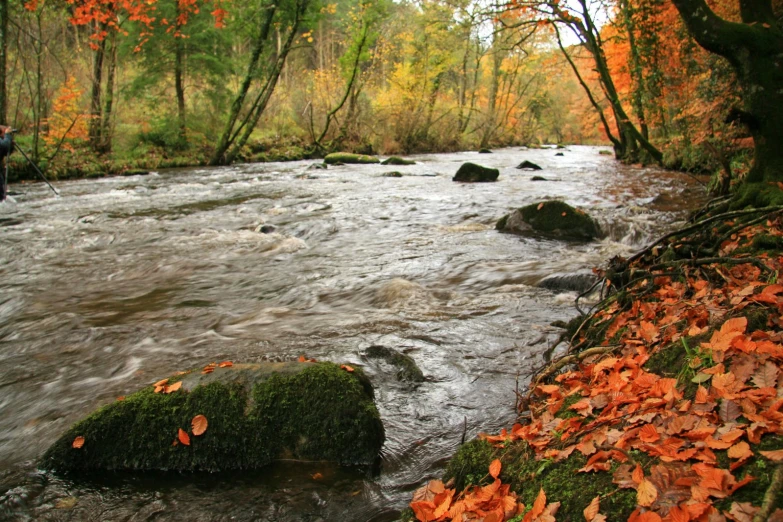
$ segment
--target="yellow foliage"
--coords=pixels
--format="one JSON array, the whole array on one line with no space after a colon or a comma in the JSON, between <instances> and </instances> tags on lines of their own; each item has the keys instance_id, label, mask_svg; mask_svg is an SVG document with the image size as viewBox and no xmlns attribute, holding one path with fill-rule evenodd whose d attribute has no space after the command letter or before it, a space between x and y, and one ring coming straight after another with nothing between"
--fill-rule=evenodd
<instances>
[{"instance_id":1,"label":"yellow foliage","mask_svg":"<svg viewBox=\"0 0 783 522\"><path fill-rule=\"evenodd\" d=\"M86 140L88 136L88 116L81 113L79 109L79 104L82 93L77 84L75 78L71 75L59 89L52 106L52 115L48 120L48 131L44 134L43 139L47 145L53 146L63 140L63 148L73 151L73 142L79 140Z\"/></svg>"}]
</instances>

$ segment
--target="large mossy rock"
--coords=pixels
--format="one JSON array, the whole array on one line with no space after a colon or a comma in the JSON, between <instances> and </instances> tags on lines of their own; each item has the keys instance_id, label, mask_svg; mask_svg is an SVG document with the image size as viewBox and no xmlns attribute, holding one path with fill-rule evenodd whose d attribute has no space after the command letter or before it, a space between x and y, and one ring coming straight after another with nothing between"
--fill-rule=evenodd
<instances>
[{"instance_id":1,"label":"large mossy rock","mask_svg":"<svg viewBox=\"0 0 783 522\"><path fill-rule=\"evenodd\" d=\"M57 471L96 470L201 470L216 471L260 468L279 458L331 461L347 465L370 465L376 460L384 440L384 429L372 398L372 387L363 372L357 368L352 373L332 363L291 363L237 364L227 368L217 368L207 376L197 370L169 379L169 384L182 380L181 388L171 393L155 393L153 385L102 408L73 426L47 450L40 464L42 468ZM206 416L208 429L200 436L194 435L190 422L197 415ZM189 434L190 445L184 445L177 439L180 428ZM83 446L75 449L74 442L79 437L83 437Z\"/></svg>"},{"instance_id":2,"label":"large mossy rock","mask_svg":"<svg viewBox=\"0 0 783 522\"><path fill-rule=\"evenodd\" d=\"M381 162L378 158L374 156L342 152L335 152L327 155L324 159L324 163L329 164L336 164L340 163L347 164L375 164Z\"/></svg>"},{"instance_id":3,"label":"large mossy rock","mask_svg":"<svg viewBox=\"0 0 783 522\"><path fill-rule=\"evenodd\" d=\"M478 165L473 163L467 162L460 167L453 178L453 181L464 182L493 182L497 180L499 176L499 170Z\"/></svg>"},{"instance_id":4,"label":"large mossy rock","mask_svg":"<svg viewBox=\"0 0 783 522\"><path fill-rule=\"evenodd\" d=\"M510 214L503 217L497 222L496 229L500 231L524 235L534 232L557 239L588 241L601 236L601 231L597 222L581 210L576 209L561 201L552 200L529 205L516 210Z\"/></svg>"}]
</instances>

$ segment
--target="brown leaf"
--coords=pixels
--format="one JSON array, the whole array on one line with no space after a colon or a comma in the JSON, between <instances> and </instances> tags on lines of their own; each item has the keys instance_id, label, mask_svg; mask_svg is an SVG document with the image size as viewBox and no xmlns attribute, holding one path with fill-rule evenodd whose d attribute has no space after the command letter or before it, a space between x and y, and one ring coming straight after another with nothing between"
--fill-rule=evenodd
<instances>
[{"instance_id":1,"label":"brown leaf","mask_svg":"<svg viewBox=\"0 0 783 522\"><path fill-rule=\"evenodd\" d=\"M185 431L180 428L178 430L178 441L184 445L189 446L190 444L190 439L189 435Z\"/></svg>"},{"instance_id":2,"label":"brown leaf","mask_svg":"<svg viewBox=\"0 0 783 522\"><path fill-rule=\"evenodd\" d=\"M730 422L735 420L742 414L742 410L738 404L731 400L724 399L721 402L719 409L719 413L720 419L726 422Z\"/></svg>"},{"instance_id":3,"label":"brown leaf","mask_svg":"<svg viewBox=\"0 0 783 522\"><path fill-rule=\"evenodd\" d=\"M759 388L771 387L775 387L779 373L778 365L771 361L767 361L764 365L758 368L752 378L753 383Z\"/></svg>"},{"instance_id":4,"label":"brown leaf","mask_svg":"<svg viewBox=\"0 0 783 522\"><path fill-rule=\"evenodd\" d=\"M77 436L74 440L72 444L72 448L78 449L82 448L85 442L85 440L83 436Z\"/></svg>"},{"instance_id":5,"label":"brown leaf","mask_svg":"<svg viewBox=\"0 0 783 522\"><path fill-rule=\"evenodd\" d=\"M203 415L197 415L192 419L191 424L192 432L194 436L199 436L203 434L207 430L208 424L207 418Z\"/></svg>"},{"instance_id":6,"label":"brown leaf","mask_svg":"<svg viewBox=\"0 0 783 522\"><path fill-rule=\"evenodd\" d=\"M500 473L502 465L501 466L501 461L498 459L494 459L491 463L489 467L489 473L492 478L497 479Z\"/></svg>"},{"instance_id":7,"label":"brown leaf","mask_svg":"<svg viewBox=\"0 0 783 522\"><path fill-rule=\"evenodd\" d=\"M323 476L320 472L317 472L313 474L312 473L311 478L314 480L320 480L324 477Z\"/></svg>"},{"instance_id":8,"label":"brown leaf","mask_svg":"<svg viewBox=\"0 0 783 522\"><path fill-rule=\"evenodd\" d=\"M648 507L651 506L658 496L658 491L649 479L644 478L637 488L637 504L644 507Z\"/></svg>"},{"instance_id":9,"label":"brown leaf","mask_svg":"<svg viewBox=\"0 0 783 522\"><path fill-rule=\"evenodd\" d=\"M754 506L748 502L741 503L735 502L731 506L730 515L735 522L752 522L754 515L758 512L760 508Z\"/></svg>"},{"instance_id":10,"label":"brown leaf","mask_svg":"<svg viewBox=\"0 0 783 522\"><path fill-rule=\"evenodd\" d=\"M600 509L600 496L596 496L587 507L583 510L583 514L585 518L586 522L591 522L594 520Z\"/></svg>"}]
</instances>

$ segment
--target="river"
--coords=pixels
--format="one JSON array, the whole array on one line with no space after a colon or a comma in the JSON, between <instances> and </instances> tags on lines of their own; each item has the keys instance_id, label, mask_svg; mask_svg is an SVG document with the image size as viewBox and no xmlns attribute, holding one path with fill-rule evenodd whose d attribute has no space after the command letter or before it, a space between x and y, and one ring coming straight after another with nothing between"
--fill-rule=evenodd
<instances>
[{"instance_id":1,"label":"river","mask_svg":"<svg viewBox=\"0 0 783 522\"><path fill-rule=\"evenodd\" d=\"M312 170L312 161L169 170L142 175L55 183L62 195L56 198L43 183L11 185L11 198L0 206L0 518L5 520L108 521L180 520L185 521L392 521L407 504L414 489L428 478L437 477L463 437L508 426L514 421L515 386L523 387L561 331L549 323L575 317L574 294L558 294L534 286L546 275L601 266L613 255L628 255L675 225L702 196L703 188L687 175L619 164L595 147L573 146L566 149L505 149L482 155L472 152L412 156L413 166L349 165ZM373 380L387 436L378 473L286 461L254 473L186 474L109 474L73 479L37 471L36 460L70 425L98 407L179 371L221 361L294 360L299 356L363 366ZM593 215L610 235L601 241L579 244L501 234L493 229L498 218L515 208L547 197L561 198ZM374 343L411 355L428 379L416 388L397 381L389 368L362 355ZM497 183L459 184L450 179L466 160L501 169ZM513 168L524 159L544 167L536 173ZM263 225L276 227L272 233L260 232ZM402 177L383 176L390 171L401 171ZM548 181L530 181L537 174Z\"/></svg>"}]
</instances>

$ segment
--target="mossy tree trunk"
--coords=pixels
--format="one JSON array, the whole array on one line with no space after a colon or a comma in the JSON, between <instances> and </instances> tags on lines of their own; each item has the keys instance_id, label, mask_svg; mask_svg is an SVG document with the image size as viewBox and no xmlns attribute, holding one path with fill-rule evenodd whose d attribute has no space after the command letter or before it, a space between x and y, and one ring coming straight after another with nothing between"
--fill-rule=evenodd
<instances>
[{"instance_id":1,"label":"mossy tree trunk","mask_svg":"<svg viewBox=\"0 0 783 522\"><path fill-rule=\"evenodd\" d=\"M727 21L717 16L703 0L673 0L689 32L698 43L707 50L726 58L733 67L741 85L744 107L733 112L730 117L746 126L753 137L755 147L753 167L746 178L746 182L783 181L783 28L775 15L771 0L739 0L742 23Z\"/></svg>"}]
</instances>

